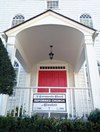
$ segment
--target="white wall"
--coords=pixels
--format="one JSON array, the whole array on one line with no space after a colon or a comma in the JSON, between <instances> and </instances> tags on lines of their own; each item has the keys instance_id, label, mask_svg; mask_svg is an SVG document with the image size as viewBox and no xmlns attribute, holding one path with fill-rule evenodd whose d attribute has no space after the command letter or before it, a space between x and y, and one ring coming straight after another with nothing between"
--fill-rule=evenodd
<instances>
[{"instance_id":1,"label":"white wall","mask_svg":"<svg viewBox=\"0 0 100 132\"><path fill-rule=\"evenodd\" d=\"M19 13L20 13L24 15L26 20L38 14L44 12L42 11L46 11L46 1L48 0L9 0L11 1L5 0L1 0L0 3L0 32L1 32L11 27L11 24L13 16ZM60 13L75 20L80 21L79 19L80 15L84 13L88 13L92 16L94 28L98 30L100 30L100 0L59 0L59 9L55 10L55 11ZM100 60L100 34L99 37L96 39L95 46L96 51L97 59Z\"/></svg>"},{"instance_id":2,"label":"white wall","mask_svg":"<svg viewBox=\"0 0 100 132\"><path fill-rule=\"evenodd\" d=\"M6 29L10 27L11 21L13 16L19 13L23 14L25 17L27 19L36 15L46 10L46 0L13 0L7 1L9 0L2 0L4 1L0 1L1 8L0 9L0 25L3 25L0 27L0 31L6 30ZM54 10L62 14L76 20L79 20L79 16L83 13L88 13L92 16L93 20L94 29L95 28L100 29L100 23L99 25L100 18L99 20L100 12L100 1L98 0L66 0L59 0L59 8L58 10Z\"/></svg>"}]
</instances>

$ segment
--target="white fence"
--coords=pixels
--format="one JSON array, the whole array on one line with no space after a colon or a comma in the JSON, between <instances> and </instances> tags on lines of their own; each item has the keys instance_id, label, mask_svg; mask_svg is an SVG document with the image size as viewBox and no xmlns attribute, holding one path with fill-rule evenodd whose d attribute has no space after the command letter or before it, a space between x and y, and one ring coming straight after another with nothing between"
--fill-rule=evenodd
<instances>
[{"instance_id":1,"label":"white fence","mask_svg":"<svg viewBox=\"0 0 100 132\"><path fill-rule=\"evenodd\" d=\"M59 89L66 89L66 93L65 91L59 92L52 92L51 94L51 87L32 87L31 88L27 87L16 87L14 90L14 94L10 97L9 98L7 109L7 113L12 114L14 116L23 116L28 115L30 116L34 114L34 113L41 114L49 116L59 114L57 115L66 113L67 114L69 118L82 117L82 116L84 117L88 115L93 109L92 95L91 90L90 88L83 88L67 87L60 87ZM64 111L52 111L54 110L48 111L50 110L45 111L40 108L40 110L34 110L33 99L34 94L41 95L55 95L64 94L66 97L66 110ZM47 88L48 89L48 93L46 92L38 92L38 88L45 89L43 88ZM59 88L57 87L53 87L54 89L58 89Z\"/></svg>"}]
</instances>

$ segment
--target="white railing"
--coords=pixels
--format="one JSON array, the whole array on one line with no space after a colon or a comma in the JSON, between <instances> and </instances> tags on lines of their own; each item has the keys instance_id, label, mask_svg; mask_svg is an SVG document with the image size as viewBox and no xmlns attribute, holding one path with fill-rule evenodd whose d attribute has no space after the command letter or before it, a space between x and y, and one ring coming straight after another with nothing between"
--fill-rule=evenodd
<instances>
[{"instance_id":1,"label":"white railing","mask_svg":"<svg viewBox=\"0 0 100 132\"><path fill-rule=\"evenodd\" d=\"M93 108L92 96L91 90L90 88L86 88L70 87L37 87L15 87L14 90L14 95L13 95L10 97L9 98L7 109L7 112L15 116L27 115L32 116L30 115L34 113L37 111L33 111L33 95L36 94L42 95L43 94L65 94L66 96L66 109L65 113L68 113L68 117L70 117L70 118L75 116L79 116L79 117L90 113L90 112ZM39 92L39 89L43 89L41 90ZM44 111L40 111L40 113L42 112ZM47 91L44 90L46 89ZM66 88L66 92L65 90ZM59 91L60 89L60 93ZM49 112L48 110L47 112Z\"/></svg>"}]
</instances>

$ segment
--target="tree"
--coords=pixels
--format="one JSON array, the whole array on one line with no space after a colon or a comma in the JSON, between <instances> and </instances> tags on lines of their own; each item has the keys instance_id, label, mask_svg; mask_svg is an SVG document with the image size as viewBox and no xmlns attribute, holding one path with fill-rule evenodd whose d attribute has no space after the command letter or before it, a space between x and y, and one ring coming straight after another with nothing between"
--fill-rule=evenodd
<instances>
[{"instance_id":1,"label":"tree","mask_svg":"<svg viewBox=\"0 0 100 132\"><path fill-rule=\"evenodd\" d=\"M2 42L1 38L0 40L0 94L6 94L11 95L13 92L13 88L15 84L16 78L15 70L14 69L11 63L10 59L8 55L8 53Z\"/></svg>"}]
</instances>

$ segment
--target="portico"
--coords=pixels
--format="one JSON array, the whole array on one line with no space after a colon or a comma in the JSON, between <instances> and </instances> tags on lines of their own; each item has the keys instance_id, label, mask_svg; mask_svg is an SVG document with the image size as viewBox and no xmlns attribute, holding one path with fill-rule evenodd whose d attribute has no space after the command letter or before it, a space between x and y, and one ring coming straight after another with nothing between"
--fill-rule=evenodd
<instances>
[{"instance_id":1,"label":"portico","mask_svg":"<svg viewBox=\"0 0 100 132\"><path fill-rule=\"evenodd\" d=\"M8 37L8 43L11 43L11 38L13 38L13 42L15 50L14 50L13 54L15 54L15 56L13 57L12 55L12 61L14 60L14 57L18 57L17 58L21 64L24 68L28 75L29 80L27 85L28 87L32 87L32 83L35 87L34 83L31 82L32 78L32 74L34 71L34 66L38 65L43 66L48 64L50 66L58 65L59 66L64 66L68 65L67 69L65 68L67 72L69 66L70 68L71 67L73 72L72 73L73 78L75 77L74 75L79 71L83 64L86 59L89 78L89 88L91 88L93 104L94 109L95 108L100 108L99 98L100 96L99 87L100 89L99 80L99 75L97 67L97 63L96 59L93 45L94 43L94 37L96 33L96 30L85 26L73 20L55 12L51 10L49 10L37 16L32 18L21 24L17 26L7 30L5 33ZM53 45L54 58L53 61L49 60L49 49L50 45ZM77 86L74 79L73 80L72 86L75 87ZM34 74L35 78L38 78L37 75ZM32 108L30 108L31 112ZM70 85L66 85L69 86L70 88ZM69 80L69 75L68 78Z\"/></svg>"}]
</instances>

